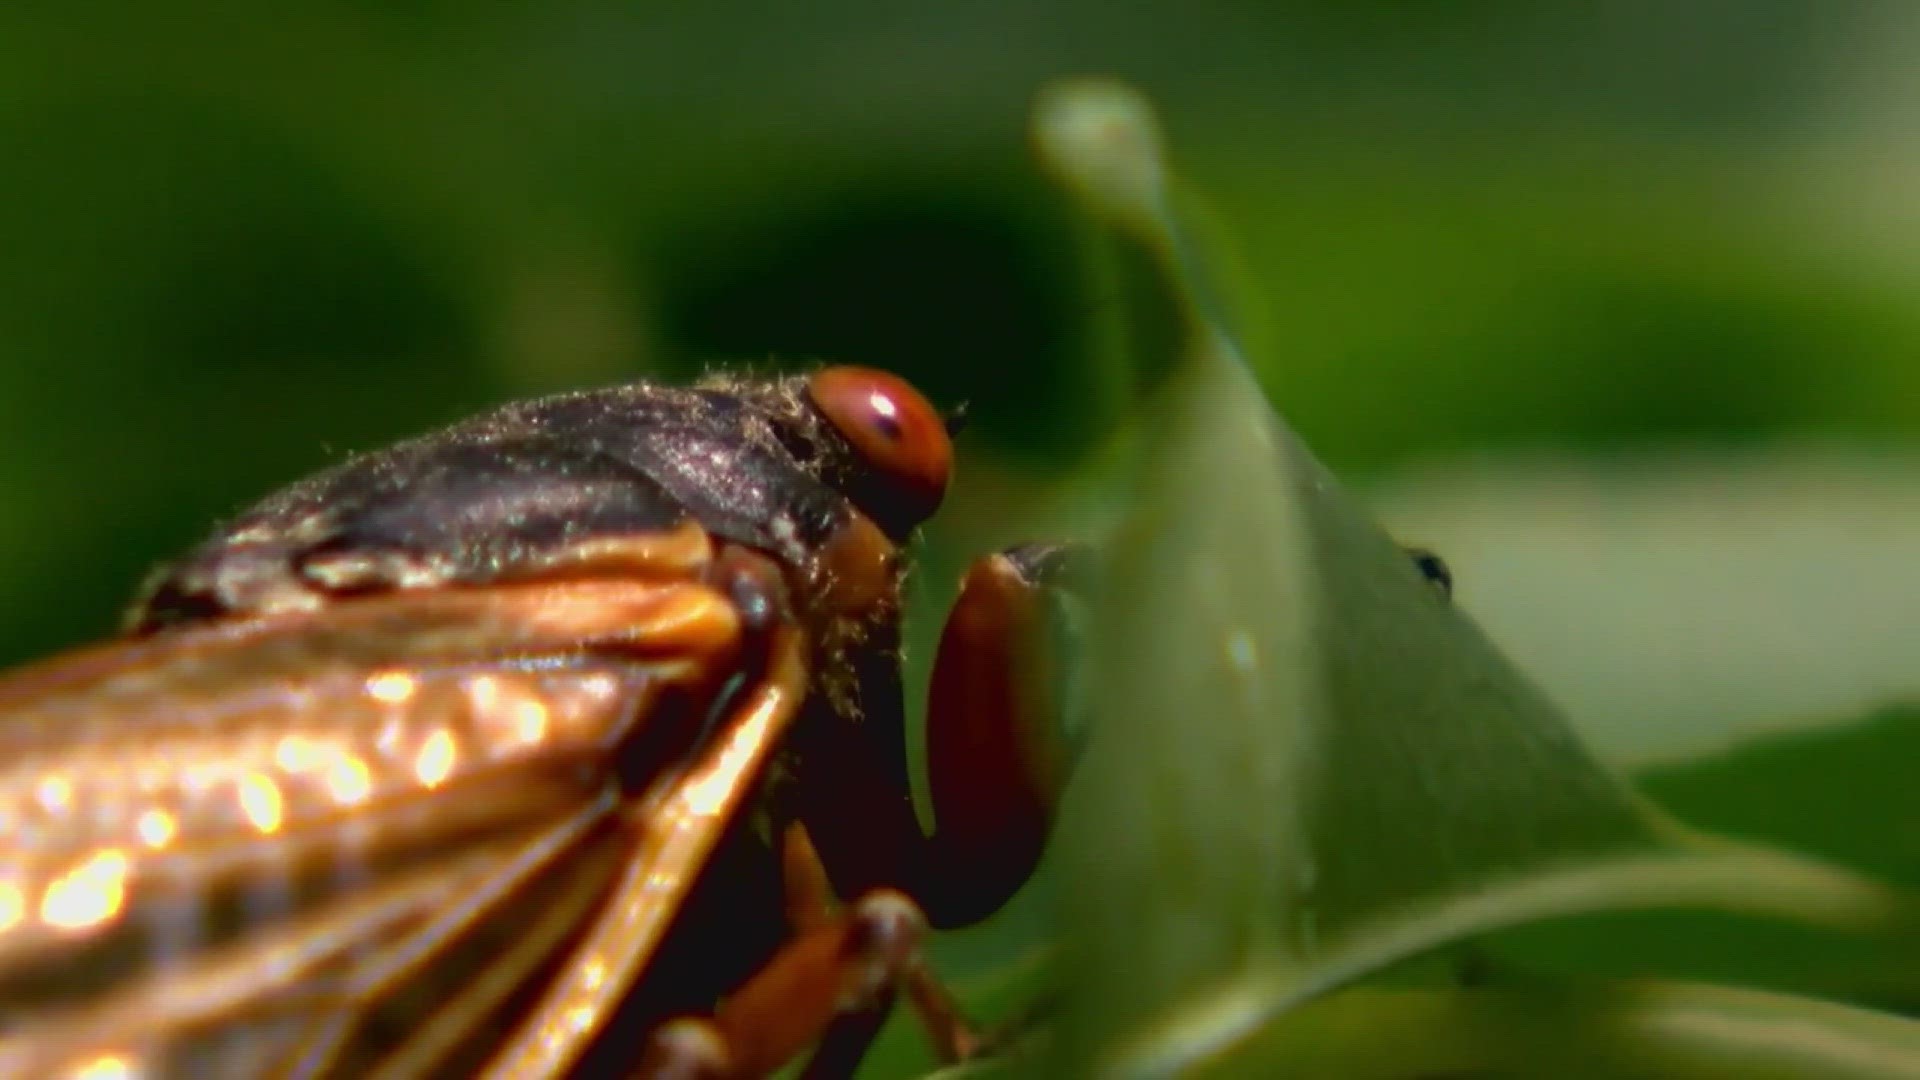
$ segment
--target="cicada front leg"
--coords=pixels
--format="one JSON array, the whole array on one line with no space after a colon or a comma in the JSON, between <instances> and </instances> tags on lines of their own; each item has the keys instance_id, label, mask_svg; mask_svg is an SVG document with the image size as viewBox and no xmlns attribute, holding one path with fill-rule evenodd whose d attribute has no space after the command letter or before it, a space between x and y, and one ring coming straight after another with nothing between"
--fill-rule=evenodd
<instances>
[{"instance_id":1,"label":"cicada front leg","mask_svg":"<svg viewBox=\"0 0 1920 1080\"><path fill-rule=\"evenodd\" d=\"M1083 546L1031 544L980 558L970 567L942 633L931 676L926 725L928 784L936 826L915 862L911 888L935 928L968 926L993 914L1024 885L1039 862L1052 821L1055 799L1071 765L1058 736L1063 704L1058 693L1067 660L1050 625L1054 604L1064 595L1084 596L1091 586L1093 553Z\"/></svg>"}]
</instances>

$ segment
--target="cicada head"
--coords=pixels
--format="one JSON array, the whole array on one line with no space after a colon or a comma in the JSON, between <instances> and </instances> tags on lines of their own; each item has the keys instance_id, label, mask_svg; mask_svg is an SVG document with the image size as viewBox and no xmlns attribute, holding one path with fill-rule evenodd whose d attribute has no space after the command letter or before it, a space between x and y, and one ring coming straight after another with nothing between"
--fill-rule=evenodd
<instances>
[{"instance_id":1,"label":"cicada head","mask_svg":"<svg viewBox=\"0 0 1920 1080\"><path fill-rule=\"evenodd\" d=\"M884 371L851 366L833 366L769 381L719 377L700 388L736 403L764 424L779 452L758 458L751 474L784 495L767 509L766 526L775 544L794 543L788 565L797 572L795 592L816 643L816 683L826 704L843 719L899 707L898 621L905 564L903 545L943 502L952 469L952 434L959 416L945 417L905 380Z\"/></svg>"},{"instance_id":2,"label":"cicada head","mask_svg":"<svg viewBox=\"0 0 1920 1080\"><path fill-rule=\"evenodd\" d=\"M943 416L914 388L898 376L879 370L850 366L835 366L769 383L723 380L707 384L745 399L764 414L788 453L851 503L895 543L902 542L939 508L949 482L953 454L949 428L959 420Z\"/></svg>"}]
</instances>

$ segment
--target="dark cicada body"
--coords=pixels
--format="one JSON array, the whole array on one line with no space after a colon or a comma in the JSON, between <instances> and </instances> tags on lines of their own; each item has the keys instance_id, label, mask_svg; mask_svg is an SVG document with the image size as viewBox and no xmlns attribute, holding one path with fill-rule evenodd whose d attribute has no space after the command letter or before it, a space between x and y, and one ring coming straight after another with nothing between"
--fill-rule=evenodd
<instances>
[{"instance_id":1,"label":"dark cicada body","mask_svg":"<svg viewBox=\"0 0 1920 1080\"><path fill-rule=\"evenodd\" d=\"M128 638L0 677L0 821L0 1076L555 1076L602 1064L650 1075L763 1075L813 1045L822 1071L849 1071L902 985L948 1058L966 1054L971 1041L915 958L919 928L983 918L1023 882L1039 855L1050 787L1025 734L1044 705L1014 669L1058 550L1022 548L975 564L941 643L927 728L938 832L923 835L909 799L898 655L902 545L943 496L951 454L943 422L912 388L881 372L831 367L807 376L673 388L642 384L521 403L342 465L268 498L155 579L132 614Z\"/></svg>"}]
</instances>

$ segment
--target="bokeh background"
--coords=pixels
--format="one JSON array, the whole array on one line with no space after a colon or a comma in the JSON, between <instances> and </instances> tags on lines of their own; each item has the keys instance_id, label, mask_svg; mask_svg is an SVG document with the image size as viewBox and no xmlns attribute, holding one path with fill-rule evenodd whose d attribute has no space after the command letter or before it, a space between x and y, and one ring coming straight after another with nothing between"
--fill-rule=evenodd
<instances>
[{"instance_id":1,"label":"bokeh background","mask_svg":"<svg viewBox=\"0 0 1920 1080\"><path fill-rule=\"evenodd\" d=\"M975 411L954 511L931 534L936 599L964 550L1060 519L1081 469L1114 437L1126 403L1094 327L1123 297L1085 256L1085 231L1033 167L1022 133L1032 92L1063 74L1121 75L1157 100L1266 388L1291 423L1404 537L1438 545L1459 570L1462 600L1615 757L1659 760L1761 729L1854 715L1913 692L1920 674L1920 158L1911 134L1920 106L1920 12L1834 0L1631 0L1605 5L1339 0L1263 5L805 5L559 3L491 6L292 1L240 15L195 3L116 7L86 27L14 24L0 36L0 661L17 661L105 634L144 573L274 484L506 398L732 362L842 360L890 366Z\"/></svg>"}]
</instances>

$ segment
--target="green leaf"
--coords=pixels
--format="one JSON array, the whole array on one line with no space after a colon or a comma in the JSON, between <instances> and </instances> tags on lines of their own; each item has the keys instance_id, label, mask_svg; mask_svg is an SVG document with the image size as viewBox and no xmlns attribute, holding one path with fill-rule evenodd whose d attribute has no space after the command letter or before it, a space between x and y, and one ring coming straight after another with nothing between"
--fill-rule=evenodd
<instances>
[{"instance_id":1,"label":"green leaf","mask_svg":"<svg viewBox=\"0 0 1920 1080\"><path fill-rule=\"evenodd\" d=\"M1637 787L1691 822L1721 833L1783 845L1816 854L1908 888L1920 887L1920 801L1913 796L1913 764L1920 759L1920 704L1885 707L1866 715L1807 722L1802 728L1752 738L1720 752L1635 770Z\"/></svg>"},{"instance_id":2,"label":"green leaf","mask_svg":"<svg viewBox=\"0 0 1920 1080\"><path fill-rule=\"evenodd\" d=\"M1350 990L1324 998L1201 1070L1201 1076L1279 1075L1367 1080L1441 1075L1558 1076L1629 1076L1639 1078L1740 1078L1809 1078L1879 1080L1920 1076L1920 1022L1803 997L1682 983L1622 983L1582 989L1543 983L1516 990Z\"/></svg>"},{"instance_id":3,"label":"green leaf","mask_svg":"<svg viewBox=\"0 0 1920 1080\"><path fill-rule=\"evenodd\" d=\"M1195 255L1174 222L1158 134L1144 101L1123 88L1082 82L1044 94L1035 119L1041 156L1093 213L1145 256L1179 331L1179 355L1146 375L1146 463L1115 540L1093 644L1095 727L1064 804L1058 845L1068 993L1056 1064L1070 1074L1164 1075L1211 1056L1313 997L1409 957L1495 929L1558 915L1670 905L1717 907L1861 929L1892 928L1907 916L1902 899L1881 885L1785 854L1701 839L1652 808L1587 753L1558 711L1346 496L1267 406L1199 281Z\"/></svg>"},{"instance_id":4,"label":"green leaf","mask_svg":"<svg viewBox=\"0 0 1920 1080\"><path fill-rule=\"evenodd\" d=\"M1909 890L1920 885L1920 805L1913 796L1912 762L1920 758L1920 709L1894 708L1847 722L1808 723L1805 729L1757 738L1723 752L1634 772L1643 791L1698 826L1757 842L1784 845L1854 869ZM1911 949L1890 948L1884 940L1839 938L1787 924L1752 924L1678 911L1534 927L1503 935L1487 945L1487 961L1501 967L1603 977L1630 975L1655 961L1667 976L1815 994L1912 1014L1920 1010L1920 974Z\"/></svg>"}]
</instances>

